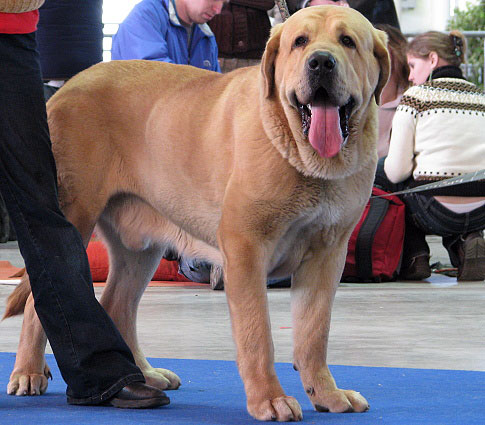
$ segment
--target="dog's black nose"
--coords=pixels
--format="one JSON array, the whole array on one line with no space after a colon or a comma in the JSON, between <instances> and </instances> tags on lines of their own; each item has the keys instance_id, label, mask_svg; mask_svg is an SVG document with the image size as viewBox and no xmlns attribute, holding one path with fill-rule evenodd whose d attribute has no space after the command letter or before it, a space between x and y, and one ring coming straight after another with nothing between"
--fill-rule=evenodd
<instances>
[{"instance_id":1,"label":"dog's black nose","mask_svg":"<svg viewBox=\"0 0 485 425\"><path fill-rule=\"evenodd\" d=\"M336 61L332 54L328 52L323 51L319 51L312 54L309 59L307 64L308 68L312 73L319 74L329 73L333 71L336 65Z\"/></svg>"}]
</instances>

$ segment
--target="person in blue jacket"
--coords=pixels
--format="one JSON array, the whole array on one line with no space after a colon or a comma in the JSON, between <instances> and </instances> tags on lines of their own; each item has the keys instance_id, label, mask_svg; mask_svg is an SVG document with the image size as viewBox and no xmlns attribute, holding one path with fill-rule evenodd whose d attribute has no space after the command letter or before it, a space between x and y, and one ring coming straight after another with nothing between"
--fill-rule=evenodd
<instances>
[{"instance_id":1,"label":"person in blue jacket","mask_svg":"<svg viewBox=\"0 0 485 425\"><path fill-rule=\"evenodd\" d=\"M214 35L206 23L216 15L220 13L223 5L228 0L143 0L137 4L126 18L120 25L118 31L114 37L111 52L113 60L130 59L138 59L155 60L179 64L190 65L200 68L220 72L218 60L218 49Z\"/></svg>"}]
</instances>

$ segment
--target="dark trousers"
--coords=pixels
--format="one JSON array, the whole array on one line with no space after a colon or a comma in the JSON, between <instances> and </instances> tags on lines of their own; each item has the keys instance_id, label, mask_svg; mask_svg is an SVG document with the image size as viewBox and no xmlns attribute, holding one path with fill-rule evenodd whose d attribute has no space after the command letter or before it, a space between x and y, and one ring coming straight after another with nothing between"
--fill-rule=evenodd
<instances>
[{"instance_id":1,"label":"dark trousers","mask_svg":"<svg viewBox=\"0 0 485 425\"><path fill-rule=\"evenodd\" d=\"M134 360L132 354L108 315L95 298L88 261L80 234L60 211L57 196L56 169L51 149L35 34L16 35L0 34L0 189L16 231L20 250L29 275L37 313L49 340L63 377L67 384L67 395L79 402L97 404L110 397L130 382L145 380Z\"/></svg>"},{"instance_id":2,"label":"dark trousers","mask_svg":"<svg viewBox=\"0 0 485 425\"><path fill-rule=\"evenodd\" d=\"M426 235L436 235L442 237L443 246L447 249L453 265L458 267L456 249L457 242L469 233L485 229L485 205L469 212L461 214L455 213L444 206L430 195L420 192L400 196L406 207L406 226L403 253L403 266L414 257L424 254L429 254L430 250L425 238ZM385 158L381 158L378 163L376 173L375 184L390 192L395 192L407 189L416 185L412 177L402 182L396 184L389 181L384 170L384 162Z\"/></svg>"}]
</instances>

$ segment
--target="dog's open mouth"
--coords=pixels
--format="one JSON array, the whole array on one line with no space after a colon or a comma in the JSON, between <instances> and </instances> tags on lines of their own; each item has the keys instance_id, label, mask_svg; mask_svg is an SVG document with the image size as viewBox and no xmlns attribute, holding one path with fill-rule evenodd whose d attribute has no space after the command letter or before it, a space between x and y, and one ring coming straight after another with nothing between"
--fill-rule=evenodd
<instances>
[{"instance_id":1,"label":"dog's open mouth","mask_svg":"<svg viewBox=\"0 0 485 425\"><path fill-rule=\"evenodd\" d=\"M302 130L304 135L308 137L311 144L320 156L328 158L336 156L349 137L349 120L352 110L355 105L354 99L351 96L345 105L339 107L334 105L330 100L328 93L324 88L319 88L315 94L311 103L304 105L297 101L298 108L301 115L302 123Z\"/></svg>"}]
</instances>

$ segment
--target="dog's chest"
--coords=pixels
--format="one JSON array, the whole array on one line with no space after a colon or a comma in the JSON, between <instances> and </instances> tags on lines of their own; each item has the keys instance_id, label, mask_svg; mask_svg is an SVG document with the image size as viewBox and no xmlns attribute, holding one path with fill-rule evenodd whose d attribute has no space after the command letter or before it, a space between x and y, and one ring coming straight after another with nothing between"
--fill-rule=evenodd
<instances>
[{"instance_id":1,"label":"dog's chest","mask_svg":"<svg viewBox=\"0 0 485 425\"><path fill-rule=\"evenodd\" d=\"M339 185L334 183L320 182L305 186L305 190L300 192L291 202L295 209L293 218L287 223L286 230L277 242L272 261L271 269L278 275L280 270L283 274L293 272L299 264L311 245L315 240L331 244L337 229L345 225L350 219L345 196L341 196Z\"/></svg>"}]
</instances>

